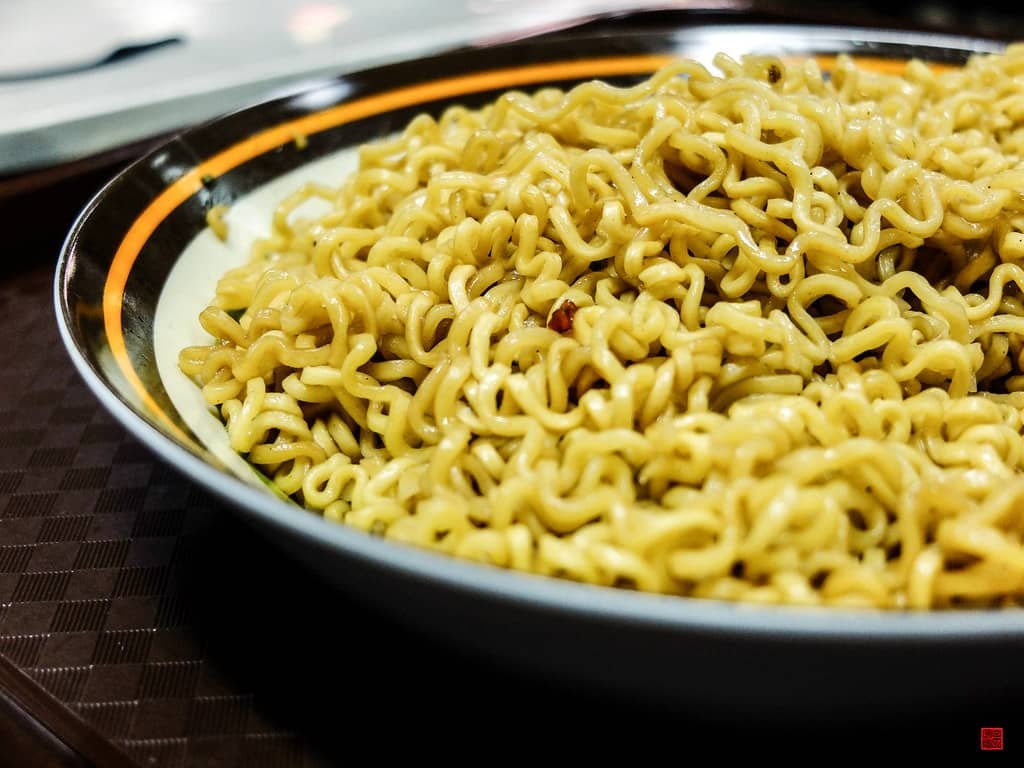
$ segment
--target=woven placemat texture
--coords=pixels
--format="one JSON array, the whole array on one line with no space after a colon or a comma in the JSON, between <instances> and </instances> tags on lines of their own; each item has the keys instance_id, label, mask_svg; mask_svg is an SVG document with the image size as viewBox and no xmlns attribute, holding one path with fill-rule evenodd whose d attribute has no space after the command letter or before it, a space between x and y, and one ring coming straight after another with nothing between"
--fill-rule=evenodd
<instances>
[{"instance_id":1,"label":"woven placemat texture","mask_svg":"<svg viewBox=\"0 0 1024 768\"><path fill-rule=\"evenodd\" d=\"M44 267L0 281L0 348L3 352L0 389L0 652L142 765L228 764L291 765L304 763L310 755L298 737L261 717L250 691L228 684L206 656L202 634L189 627L181 572L198 537L204 537L222 511L205 493L156 460L114 422L80 380L59 340L50 303L52 272Z\"/></svg>"}]
</instances>

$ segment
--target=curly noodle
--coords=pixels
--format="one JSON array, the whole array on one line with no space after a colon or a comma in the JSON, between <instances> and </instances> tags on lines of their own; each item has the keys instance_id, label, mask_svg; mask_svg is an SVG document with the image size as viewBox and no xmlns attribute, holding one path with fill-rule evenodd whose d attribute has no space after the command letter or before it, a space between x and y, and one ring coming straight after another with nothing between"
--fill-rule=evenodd
<instances>
[{"instance_id":1,"label":"curly noodle","mask_svg":"<svg viewBox=\"0 0 1024 768\"><path fill-rule=\"evenodd\" d=\"M685 60L630 88L589 81L568 91L508 92L481 110L451 107L438 119L420 114L399 136L360 147L360 169L339 190L308 183L280 205L269 238L256 243L250 263L225 275L200 321L215 341L180 353L181 370L196 378L226 423L231 444L303 505L357 528L490 564L607 585L717 599L900 608L1010 605L1024 598L1024 161L1024 46L974 58L961 70L939 74L916 60L899 76L865 72L843 57L827 79L813 61L787 67L774 58L715 58L722 77ZM331 211L311 221L300 210L314 198Z\"/></svg>"}]
</instances>

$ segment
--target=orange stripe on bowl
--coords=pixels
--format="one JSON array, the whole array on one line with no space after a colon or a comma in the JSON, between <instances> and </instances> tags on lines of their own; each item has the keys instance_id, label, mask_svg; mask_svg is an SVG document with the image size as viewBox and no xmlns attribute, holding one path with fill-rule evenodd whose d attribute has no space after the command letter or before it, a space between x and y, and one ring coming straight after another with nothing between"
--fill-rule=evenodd
<instances>
[{"instance_id":1,"label":"orange stripe on bowl","mask_svg":"<svg viewBox=\"0 0 1024 768\"><path fill-rule=\"evenodd\" d=\"M890 74L899 75L905 72L908 59L895 59L876 57L863 57L851 56L857 67L863 69L882 74ZM830 71L834 69L839 57L835 55L819 55L814 57L820 68L824 71ZM936 62L926 62L930 68L937 73L960 69L960 65ZM800 57L785 58L786 63L795 63L801 61Z\"/></svg>"},{"instance_id":2,"label":"orange stripe on bowl","mask_svg":"<svg viewBox=\"0 0 1024 768\"><path fill-rule=\"evenodd\" d=\"M227 148L187 172L158 195L133 223L117 249L109 269L103 295L104 325L112 355L125 378L147 409L177 435L184 439L181 431L152 398L133 366L125 342L122 318L124 293L129 274L141 250L160 224L179 206L202 188L204 178L217 177L260 155L294 140L297 134L310 135L375 115L441 99L499 89L554 81L650 73L681 58L673 53L619 57L582 59L506 68L451 77L395 89L365 97L273 126ZM855 59L858 66L878 72L902 72L906 60L864 57ZM826 71L834 67L836 56L816 56L819 66ZM937 69L951 68L947 65L933 65Z\"/></svg>"}]
</instances>

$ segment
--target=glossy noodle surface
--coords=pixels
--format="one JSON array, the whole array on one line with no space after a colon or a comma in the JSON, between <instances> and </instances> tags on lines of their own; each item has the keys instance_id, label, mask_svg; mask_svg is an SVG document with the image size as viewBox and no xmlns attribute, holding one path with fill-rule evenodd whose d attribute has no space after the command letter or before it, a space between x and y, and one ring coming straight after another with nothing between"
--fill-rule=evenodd
<instances>
[{"instance_id":1,"label":"glossy noodle surface","mask_svg":"<svg viewBox=\"0 0 1024 768\"><path fill-rule=\"evenodd\" d=\"M270 238L257 242L248 264L225 275L200 321L213 341L181 352L180 363L225 421L232 445L300 503L331 518L385 537L500 566L607 585L725 600L917 609L1018 604L1024 595L1024 71L1024 47L974 58L961 70L940 73L913 61L901 76L862 71L847 57L825 78L813 61L786 66L772 58L716 59L716 72L683 60L631 88L588 82L567 91L509 92L479 111L458 107L415 118L400 136L360 147L360 170L338 189L306 185L279 206Z\"/></svg>"}]
</instances>

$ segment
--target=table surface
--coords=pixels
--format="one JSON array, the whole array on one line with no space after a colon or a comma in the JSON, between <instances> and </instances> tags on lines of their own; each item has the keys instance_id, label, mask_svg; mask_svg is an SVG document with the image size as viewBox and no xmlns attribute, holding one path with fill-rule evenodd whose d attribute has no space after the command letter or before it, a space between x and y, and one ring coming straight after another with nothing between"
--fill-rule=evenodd
<instances>
[{"instance_id":1,"label":"table surface","mask_svg":"<svg viewBox=\"0 0 1024 768\"><path fill-rule=\"evenodd\" d=\"M640 7L690 10L696 7L741 12L774 4L828 22L869 12L905 22L936 25L965 34L1020 36L1024 31L1024 20L999 0L915 0L894 4L879 0L847 0L840 6L796 3L792 0L452 0L410 1L400 5L372 0L261 0L256 14L251 0L48 0L4 0L0 5L0 175L70 161L203 120L258 100L270 89L291 90L304 81L464 45L477 45L571 25L600 14L621 13Z\"/></svg>"},{"instance_id":2,"label":"table surface","mask_svg":"<svg viewBox=\"0 0 1024 768\"><path fill-rule=\"evenodd\" d=\"M386 751L413 748L422 756L540 757L538 738L555 737L578 754L613 746L633 748L638 759L657 747L685 750L816 752L903 751L919 756L938 750L944 756L977 756L979 726L1006 726L1008 753L1024 729L1024 707L976 702L968 709L895 722L866 713L862 722L835 722L826 711L813 723L746 722L735 722L728 713L675 709L574 687L441 645L375 612L371 594L353 597L325 585L248 528L226 507L147 452L106 413L80 380L60 343L51 305L53 267L61 241L78 209L116 168L110 166L0 200L0 319L0 765L281 766L350 764L363 747ZM469 749L470 737L490 740L488 750Z\"/></svg>"}]
</instances>

